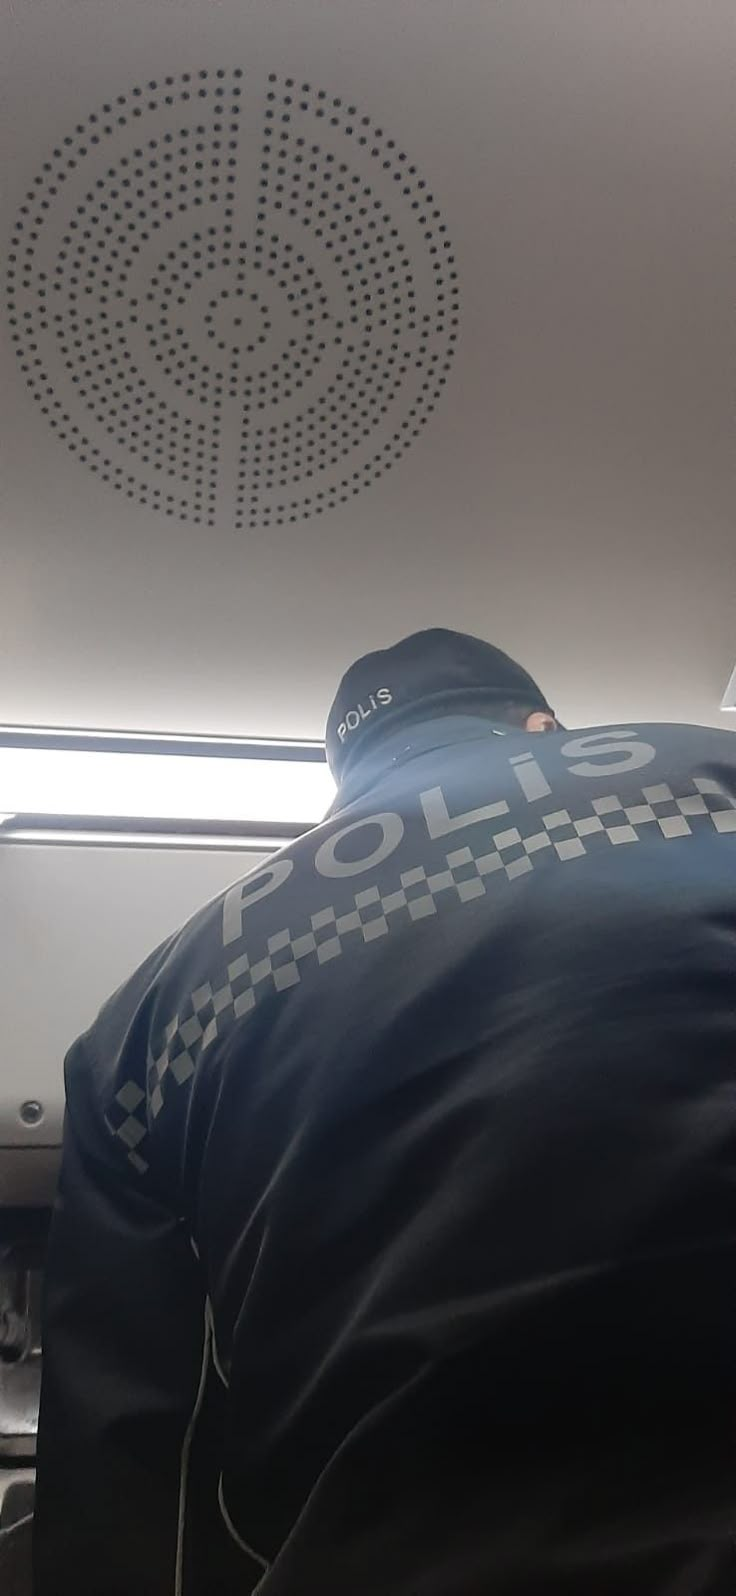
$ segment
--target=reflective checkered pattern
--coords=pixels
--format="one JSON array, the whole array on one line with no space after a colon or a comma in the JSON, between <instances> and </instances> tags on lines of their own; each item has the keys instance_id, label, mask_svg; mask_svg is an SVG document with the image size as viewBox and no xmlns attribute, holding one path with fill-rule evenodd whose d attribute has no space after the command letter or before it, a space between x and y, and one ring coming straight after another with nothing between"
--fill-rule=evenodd
<instances>
[{"instance_id":1,"label":"reflective checkered pattern","mask_svg":"<svg viewBox=\"0 0 736 1596\"><path fill-rule=\"evenodd\" d=\"M509 882L530 873L541 855L564 863L581 858L595 848L634 844L651 831L668 841L693 836L701 823L723 835L736 832L736 806L715 780L696 777L691 794L676 798L667 784L642 787L642 801L627 806L615 795L591 800L588 813L573 818L566 808L543 814L526 837L513 825L494 833L491 847L477 853L468 845L446 853L446 868L429 874L421 864L399 874L394 890L382 893L376 885L358 889L346 911L327 906L310 915L309 927L294 935L288 926L269 936L262 956L255 962L245 951L220 971L213 984L204 982L167 1026L157 1052L149 1053L146 1094L131 1080L117 1093L107 1119L110 1130L125 1145L130 1163L141 1174L148 1169L145 1155L149 1124L161 1114L172 1080L177 1088L189 1082L203 1052L236 1021L253 1011L262 992L281 993L301 982L300 966L307 960L326 965L349 949L386 937L394 927L436 916L445 905L470 902L487 894L488 882L503 878Z\"/></svg>"},{"instance_id":2,"label":"reflective checkered pattern","mask_svg":"<svg viewBox=\"0 0 736 1596\"><path fill-rule=\"evenodd\" d=\"M117 1092L112 1105L105 1117L109 1129L126 1147L128 1160L137 1171L142 1174L146 1173L149 1166L140 1151L141 1144L147 1140L146 1101L145 1093L131 1079Z\"/></svg>"}]
</instances>

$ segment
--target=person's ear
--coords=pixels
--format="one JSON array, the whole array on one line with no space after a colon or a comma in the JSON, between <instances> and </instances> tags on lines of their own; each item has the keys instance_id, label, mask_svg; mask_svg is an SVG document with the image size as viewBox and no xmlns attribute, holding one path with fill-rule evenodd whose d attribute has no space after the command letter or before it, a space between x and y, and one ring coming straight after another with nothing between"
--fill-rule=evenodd
<instances>
[{"instance_id":1,"label":"person's ear","mask_svg":"<svg viewBox=\"0 0 736 1596\"><path fill-rule=\"evenodd\" d=\"M557 723L554 716L548 712L535 711L528 716L525 723L525 729L530 732L543 733L555 732L558 728Z\"/></svg>"}]
</instances>

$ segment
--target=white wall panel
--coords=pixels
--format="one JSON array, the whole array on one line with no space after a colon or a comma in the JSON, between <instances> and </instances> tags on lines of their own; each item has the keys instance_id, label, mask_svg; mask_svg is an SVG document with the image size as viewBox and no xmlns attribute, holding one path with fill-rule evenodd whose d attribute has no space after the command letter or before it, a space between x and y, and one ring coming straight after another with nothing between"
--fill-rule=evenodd
<instances>
[{"instance_id":1,"label":"white wall panel","mask_svg":"<svg viewBox=\"0 0 736 1596\"><path fill-rule=\"evenodd\" d=\"M58 1143L63 1115L63 1057L72 1040L91 1023L103 1001L162 940L221 890L256 867L265 853L214 848L45 845L36 843L0 846L0 1007L2 1046L0 1065L0 1167L4 1148L39 1149ZM22 1103L34 1099L43 1105L43 1118L37 1127L26 1127L19 1114ZM9 1200L0 1173L0 1200ZM7 1169L19 1160L6 1157Z\"/></svg>"}]
</instances>

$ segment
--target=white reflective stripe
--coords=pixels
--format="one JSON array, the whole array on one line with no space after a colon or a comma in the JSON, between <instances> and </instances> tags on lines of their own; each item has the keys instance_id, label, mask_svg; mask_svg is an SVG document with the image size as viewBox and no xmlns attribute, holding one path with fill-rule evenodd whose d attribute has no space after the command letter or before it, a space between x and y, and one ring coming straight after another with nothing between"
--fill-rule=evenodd
<instances>
[{"instance_id":1,"label":"white reflective stripe","mask_svg":"<svg viewBox=\"0 0 736 1596\"><path fill-rule=\"evenodd\" d=\"M204 1399L209 1365L211 1337L208 1306L206 1303L204 1319L204 1335L202 1361L199 1386L194 1406L182 1447L180 1471L179 1510L174 1596L183 1596L183 1581L184 1575L183 1562L188 1474L191 1448L197 1422Z\"/></svg>"},{"instance_id":2,"label":"white reflective stripe","mask_svg":"<svg viewBox=\"0 0 736 1596\"><path fill-rule=\"evenodd\" d=\"M211 1302L207 1299L206 1311L207 1311L209 1318L211 1341L211 1349L214 1369L225 1389L229 1391L229 1383L222 1368L217 1350L214 1320Z\"/></svg>"},{"instance_id":3,"label":"white reflective stripe","mask_svg":"<svg viewBox=\"0 0 736 1596\"><path fill-rule=\"evenodd\" d=\"M224 1500L223 1487L223 1478L221 1473L218 1488L218 1501L223 1520L231 1536L238 1546L242 1550L261 1566L266 1574L270 1569L270 1563L241 1538L234 1526ZM255 1596L261 1581L252 1594Z\"/></svg>"}]
</instances>

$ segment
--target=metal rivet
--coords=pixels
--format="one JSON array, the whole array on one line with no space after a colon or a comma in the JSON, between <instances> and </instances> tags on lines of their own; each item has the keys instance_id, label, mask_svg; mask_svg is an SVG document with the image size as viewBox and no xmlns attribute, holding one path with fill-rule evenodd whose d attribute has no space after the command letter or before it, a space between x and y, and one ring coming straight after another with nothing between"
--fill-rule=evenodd
<instances>
[{"instance_id":1,"label":"metal rivet","mask_svg":"<svg viewBox=\"0 0 736 1596\"><path fill-rule=\"evenodd\" d=\"M44 1117L44 1107L38 1100L28 1100L21 1105L20 1110L20 1118L23 1123L28 1126L36 1126L41 1123Z\"/></svg>"}]
</instances>

